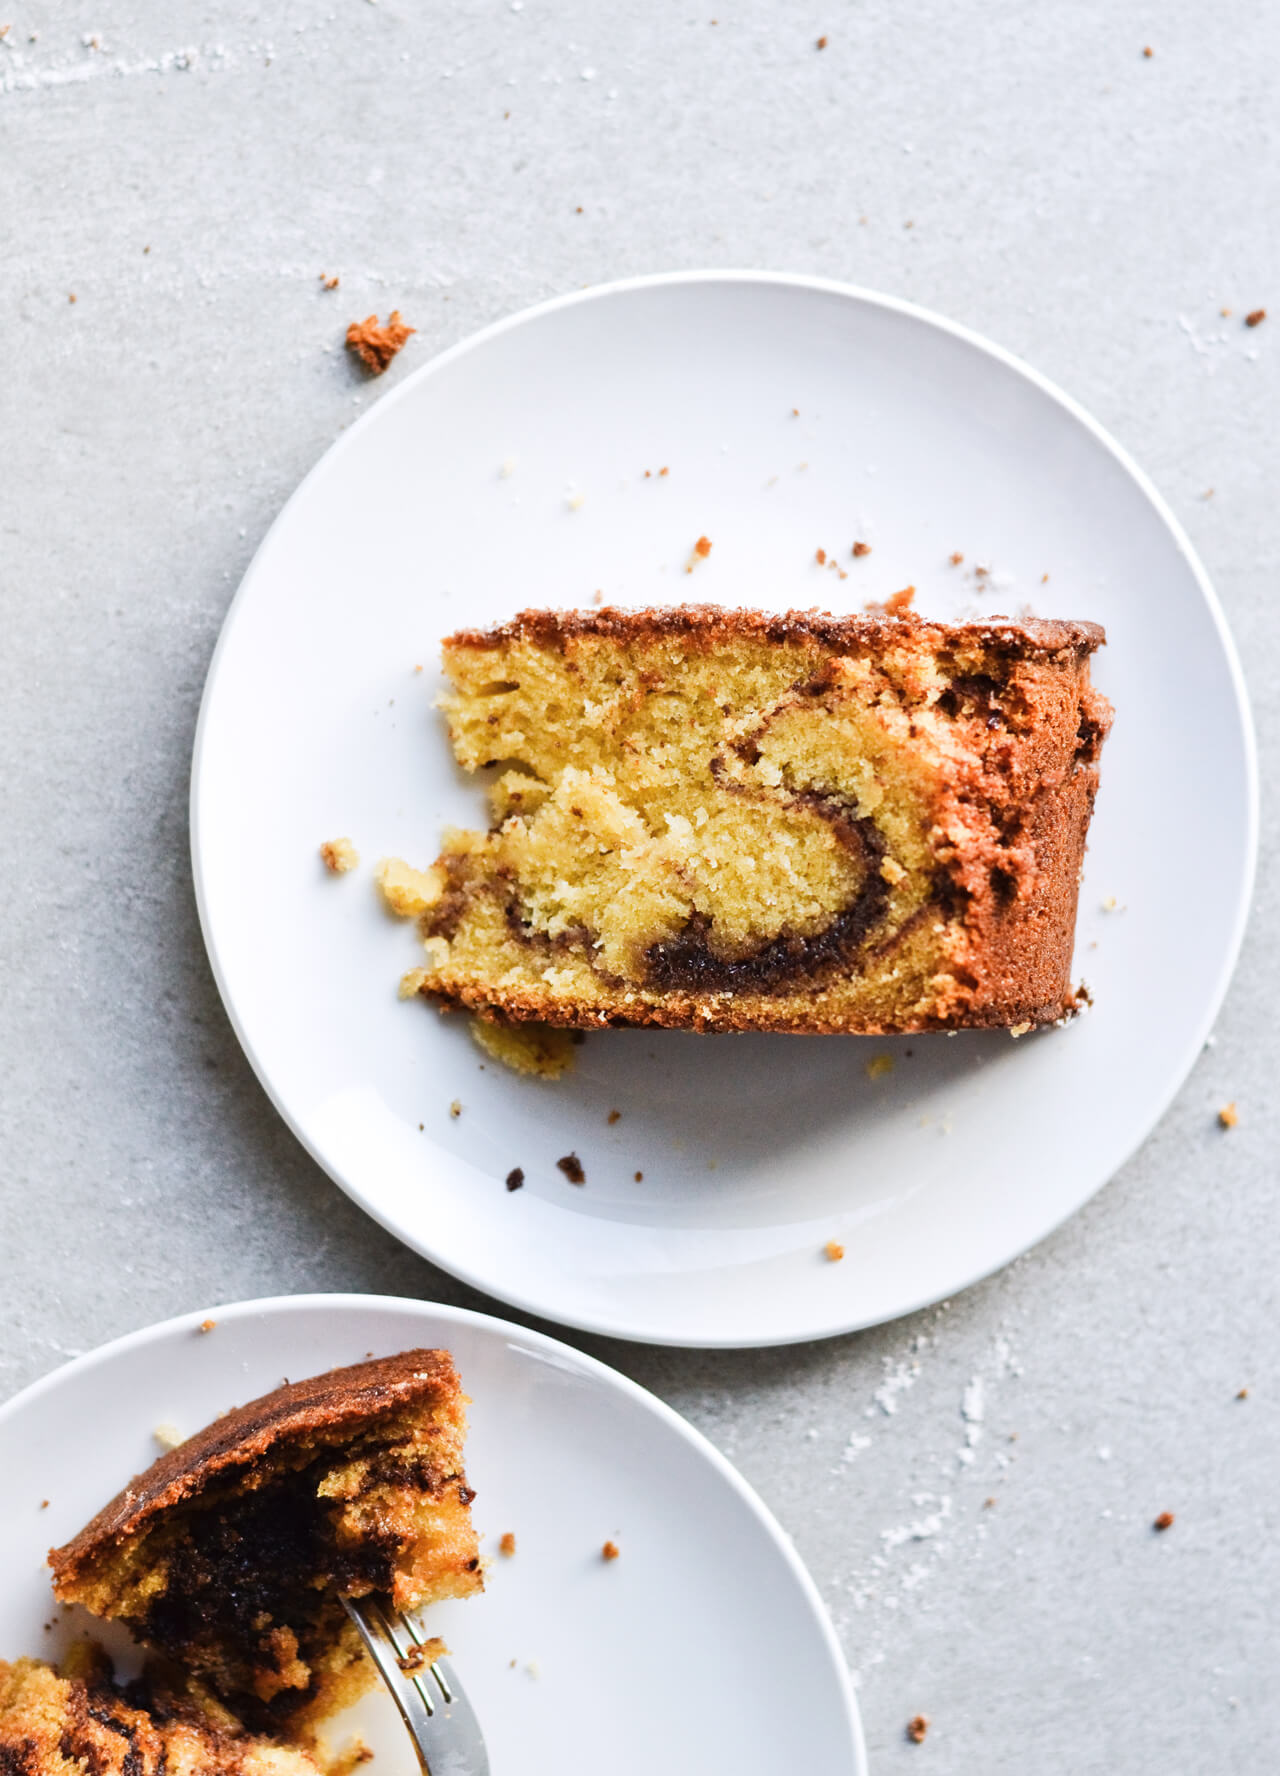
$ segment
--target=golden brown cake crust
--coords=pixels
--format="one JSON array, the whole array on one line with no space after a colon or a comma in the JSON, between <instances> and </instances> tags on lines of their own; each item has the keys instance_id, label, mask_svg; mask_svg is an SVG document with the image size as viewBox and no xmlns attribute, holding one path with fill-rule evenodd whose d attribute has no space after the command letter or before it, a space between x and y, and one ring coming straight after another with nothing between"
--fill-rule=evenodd
<instances>
[{"instance_id":1,"label":"golden brown cake crust","mask_svg":"<svg viewBox=\"0 0 1280 1776\"><path fill-rule=\"evenodd\" d=\"M598 636L628 642L647 635L686 636L711 646L742 638L787 642L807 637L836 652L855 651L893 637L917 635L922 643L939 634L961 644L991 645L1025 658L1049 659L1066 654L1088 655L1105 643L1105 629L1089 621L1031 618L1017 620L1001 617L957 624L934 623L918 615L858 614L839 617L817 609L773 613L700 604L627 610L613 607L585 610L530 609L517 613L508 623L485 630L460 630L443 643L446 654L453 648L500 648L520 639L550 648L577 636Z\"/></svg>"},{"instance_id":2,"label":"golden brown cake crust","mask_svg":"<svg viewBox=\"0 0 1280 1776\"><path fill-rule=\"evenodd\" d=\"M80 1568L108 1545L119 1542L145 1528L149 1520L202 1492L214 1480L232 1475L276 1454L289 1442L310 1442L319 1432L329 1437L415 1404L429 1409L457 1398L462 1388L449 1352L419 1349L338 1369L282 1387L224 1415L161 1457L110 1501L70 1542L48 1554L56 1590L74 1582Z\"/></svg>"}]
</instances>

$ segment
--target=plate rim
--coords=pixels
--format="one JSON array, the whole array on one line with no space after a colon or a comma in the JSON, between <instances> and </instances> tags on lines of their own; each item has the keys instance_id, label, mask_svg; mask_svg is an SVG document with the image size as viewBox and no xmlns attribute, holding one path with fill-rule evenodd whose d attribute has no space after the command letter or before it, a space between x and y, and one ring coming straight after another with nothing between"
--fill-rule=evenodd
<instances>
[{"instance_id":1,"label":"plate rim","mask_svg":"<svg viewBox=\"0 0 1280 1776\"><path fill-rule=\"evenodd\" d=\"M244 1299L192 1310L136 1328L60 1364L0 1403L0 1430L31 1403L106 1362L151 1345L161 1345L189 1336L207 1318L229 1321L268 1315L282 1319L310 1311L338 1314L400 1310L410 1319L441 1319L501 1338L521 1341L605 1383L677 1434L727 1483L780 1554L813 1619L832 1668L831 1675L840 1698L853 1758L850 1776L869 1776L861 1714L844 1651L815 1581L785 1529L747 1479L711 1440L658 1395L605 1362L551 1335L477 1310L418 1298L360 1292L321 1291Z\"/></svg>"},{"instance_id":2,"label":"plate rim","mask_svg":"<svg viewBox=\"0 0 1280 1776\"><path fill-rule=\"evenodd\" d=\"M1029 363L977 331L910 300L839 280L797 272L707 268L648 273L565 292L500 318L437 353L379 399L329 444L295 487L263 535L226 610L208 666L193 737L189 803L189 832L193 883L201 935L223 1008L256 1078L286 1126L328 1178L393 1237L453 1277L508 1306L577 1331L674 1349L764 1349L818 1341L893 1322L974 1287L1053 1235L1114 1179L1161 1123L1186 1081L1219 1015L1239 960L1254 893L1259 851L1259 768L1252 706L1238 652L1217 593L1185 529L1151 479L1130 454L1082 404ZM926 1292L885 1315L843 1317L824 1329L749 1337L642 1329L528 1298L452 1260L448 1261L373 1205L361 1185L330 1166L278 1096L234 1005L212 930L202 868L200 805L206 720L228 644L271 543L316 476L346 450L386 408L463 356L520 327L566 309L653 288L718 284L790 288L829 295L903 316L945 333L1019 375L1073 418L1134 482L1172 538L1208 611L1224 659L1240 730L1245 793L1244 860L1229 933L1217 977L1202 1014L1184 1045L1159 1108L1127 1145L1109 1173L1026 1244L1001 1253L955 1283L945 1296Z\"/></svg>"}]
</instances>

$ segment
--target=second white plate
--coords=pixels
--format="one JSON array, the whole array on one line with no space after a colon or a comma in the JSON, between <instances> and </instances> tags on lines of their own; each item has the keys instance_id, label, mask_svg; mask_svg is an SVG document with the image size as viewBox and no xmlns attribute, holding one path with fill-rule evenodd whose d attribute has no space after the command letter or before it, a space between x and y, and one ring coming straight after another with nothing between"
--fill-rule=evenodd
<instances>
[{"instance_id":1,"label":"second white plate","mask_svg":"<svg viewBox=\"0 0 1280 1776\"><path fill-rule=\"evenodd\" d=\"M1173 518L1135 468L1078 407L993 346L906 305L815 281L720 273L641 281L574 296L493 328L410 377L328 453L281 514L239 590L210 673L196 746L192 807L193 860L203 928L226 1005L259 1076L293 1129L342 1187L410 1245L487 1292L553 1320L624 1337L690 1345L766 1344L817 1337L880 1321L952 1293L1026 1249L1082 1204L1147 1135L1190 1068L1219 1006L1240 941L1253 868L1256 797L1251 733L1238 667L1211 590ZM369 868L383 853L430 861L443 823L485 824L482 789L456 772L433 700L441 635L537 604L710 602L851 609L911 581L926 615L1036 611L1103 621L1110 637L1095 674L1116 705L1083 887L1076 968L1096 993L1096 1011L1070 1028L1017 1043L999 1034L889 1041L619 1032L589 1037L573 1076L552 1086L486 1066L463 1024L395 997L417 939L378 907ZM365 864L348 878L326 877L316 847L338 834L354 838ZM588 1181L575 1189L555 1163L578 1153ZM700 534L714 549L692 576L683 569ZM848 578L815 562L823 547Z\"/></svg>"},{"instance_id":2,"label":"second white plate","mask_svg":"<svg viewBox=\"0 0 1280 1776\"><path fill-rule=\"evenodd\" d=\"M201 1333L202 1313L148 1328L69 1364L0 1409L0 1660L26 1653L57 1660L72 1637L98 1629L84 1612L54 1606L45 1558L158 1453L152 1430L165 1423L188 1435L231 1406L330 1367L422 1346L450 1348L472 1402L466 1460L483 1554L492 1557L484 1597L433 1607L428 1622L446 1640L482 1724L494 1776L773 1775L782 1770L866 1776L860 1730L843 1658L814 1587L778 1526L730 1465L676 1414L627 1379L545 1336L466 1311L380 1297L313 1296L250 1302L214 1310L215 1329ZM334 1749L359 1731L384 1776L412 1776L417 1760L385 1692L325 1726ZM508 1529L517 1537L514 1557L499 1556L496 1542ZM611 1563L600 1556L606 1538L621 1550ZM106 1635L117 1658L128 1642Z\"/></svg>"}]
</instances>

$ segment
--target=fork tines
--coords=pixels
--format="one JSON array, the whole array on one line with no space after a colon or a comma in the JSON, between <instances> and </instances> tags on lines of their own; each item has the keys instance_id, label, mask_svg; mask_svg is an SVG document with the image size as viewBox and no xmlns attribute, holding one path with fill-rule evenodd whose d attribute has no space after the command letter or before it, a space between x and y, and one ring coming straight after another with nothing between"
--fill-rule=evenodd
<instances>
[{"instance_id":1,"label":"fork tines","mask_svg":"<svg viewBox=\"0 0 1280 1776\"><path fill-rule=\"evenodd\" d=\"M410 1732L427 1776L435 1770L438 1776L488 1776L489 1767L479 1722L448 1660L442 1656L429 1661L425 1650L432 1641L414 1615L398 1613L377 1597L342 1600Z\"/></svg>"}]
</instances>

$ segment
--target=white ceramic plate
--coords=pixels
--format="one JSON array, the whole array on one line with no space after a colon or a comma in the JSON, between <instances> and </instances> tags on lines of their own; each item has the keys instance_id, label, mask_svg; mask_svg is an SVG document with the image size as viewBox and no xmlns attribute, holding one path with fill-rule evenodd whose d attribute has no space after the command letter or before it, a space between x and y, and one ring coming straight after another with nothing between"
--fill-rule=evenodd
<instances>
[{"instance_id":1,"label":"white ceramic plate","mask_svg":"<svg viewBox=\"0 0 1280 1776\"><path fill-rule=\"evenodd\" d=\"M232 608L210 673L196 745L192 849L203 928L227 1008L259 1076L290 1125L331 1176L383 1224L448 1270L531 1313L618 1336L691 1345L751 1345L807 1339L877 1322L952 1293L1022 1252L1082 1204L1143 1140L1188 1072L1221 1001L1242 933L1255 851L1255 779L1250 725L1236 658L1211 589L1175 521L1137 470L1078 407L997 348L907 305L811 280L711 273L642 281L577 295L496 326L411 375L332 448L294 496L259 551ZM461 1020L395 998L398 976L418 959L416 933L379 910L369 867L384 853L430 861L443 823L486 824L483 788L455 771L433 699L440 637L532 605L708 601L850 610L909 581L926 615L1021 611L1102 620L1111 638L1095 672L1119 712L1105 755L1081 906L1076 963L1098 1003L1076 1026L1015 1043L1001 1033L894 1041L618 1032L590 1037L572 1077L555 1086L485 1067ZM316 846L350 834L365 861L350 877L326 877ZM572 1150L584 1161L586 1188L569 1186L554 1162ZM686 576L691 544L705 532L713 554ZM869 1057L892 1054L892 1074L868 1078ZM816 548L831 550L847 578L816 565ZM846 1247L842 1264L820 1256L832 1236ZM527 1184L509 1195L502 1180L518 1164Z\"/></svg>"},{"instance_id":2,"label":"white ceramic plate","mask_svg":"<svg viewBox=\"0 0 1280 1776\"><path fill-rule=\"evenodd\" d=\"M311 1295L211 1309L215 1330L201 1334L202 1312L146 1329L74 1361L0 1409L0 1573L0 1658L25 1652L54 1659L91 1619L52 1605L45 1553L77 1530L115 1491L157 1456L153 1427L168 1423L187 1435L230 1406L321 1369L421 1346L450 1348L472 1402L467 1465L484 1552L492 1558L485 1597L437 1607L427 1619L446 1639L484 1728L495 1776L651 1776L654 1771L770 1776L783 1769L866 1776L860 1728L842 1656L815 1589L781 1530L733 1467L675 1413L630 1381L548 1337L458 1309L380 1297ZM325 1734L336 1747L358 1730L374 1750L380 1776L415 1776L416 1762L389 1698L379 1693L331 1725ZM498 1556L497 1539L509 1529L518 1539L514 1558ZM600 1558L606 1538L621 1549L615 1562Z\"/></svg>"}]
</instances>

